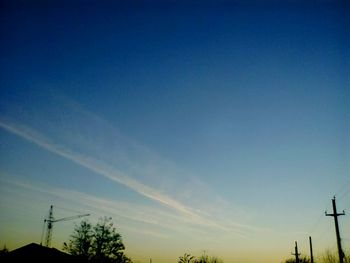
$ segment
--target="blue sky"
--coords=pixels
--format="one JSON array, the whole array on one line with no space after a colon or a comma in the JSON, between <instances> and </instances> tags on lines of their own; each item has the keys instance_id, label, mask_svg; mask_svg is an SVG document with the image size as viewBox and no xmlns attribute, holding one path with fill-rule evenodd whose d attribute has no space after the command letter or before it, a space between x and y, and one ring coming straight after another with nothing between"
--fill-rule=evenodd
<instances>
[{"instance_id":1,"label":"blue sky","mask_svg":"<svg viewBox=\"0 0 350 263\"><path fill-rule=\"evenodd\" d=\"M149 1L130 4L112 3L54 1L50 3L6 1L2 3L1 25L0 168L0 223L1 243L14 248L29 242L39 242L43 219L50 205L57 205L57 217L71 215L72 211L91 214L91 222L104 215L112 215L124 238L128 254L137 261L148 262L150 257L159 262L174 261L186 251L198 255L205 250L230 262L279 262L289 257L295 240L299 241L303 253L308 254L307 241L309 235L313 236L318 256L327 248L336 249L332 220L323 215L325 208L330 212L332 195L337 194L339 209L350 210L349 151L350 147L349 70L349 5L340 1L290 2L274 1L179 3ZM53 244L59 249L68 238L75 222L67 222L53 233ZM349 247L350 220L345 216L340 219L344 246Z\"/></svg>"}]
</instances>

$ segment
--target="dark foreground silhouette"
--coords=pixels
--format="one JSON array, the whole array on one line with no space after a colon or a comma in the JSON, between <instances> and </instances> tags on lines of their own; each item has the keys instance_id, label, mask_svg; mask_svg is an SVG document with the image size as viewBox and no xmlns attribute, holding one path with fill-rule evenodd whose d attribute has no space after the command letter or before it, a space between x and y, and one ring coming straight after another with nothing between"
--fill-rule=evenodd
<instances>
[{"instance_id":1,"label":"dark foreground silhouette","mask_svg":"<svg viewBox=\"0 0 350 263\"><path fill-rule=\"evenodd\" d=\"M63 263L61 262L68 263L86 263L78 258L58 250L54 248L50 248L34 243L32 243L27 245L11 251L5 254L1 255L0 261L4 263L17 262L22 262L49 263L47 262L54 263Z\"/></svg>"}]
</instances>

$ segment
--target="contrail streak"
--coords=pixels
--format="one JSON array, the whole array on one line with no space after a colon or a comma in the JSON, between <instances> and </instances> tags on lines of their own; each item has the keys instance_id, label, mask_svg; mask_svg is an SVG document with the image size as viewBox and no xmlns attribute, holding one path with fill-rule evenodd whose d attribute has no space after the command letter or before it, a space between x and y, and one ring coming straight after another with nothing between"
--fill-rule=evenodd
<instances>
[{"instance_id":1,"label":"contrail streak","mask_svg":"<svg viewBox=\"0 0 350 263\"><path fill-rule=\"evenodd\" d=\"M219 224L211 220L202 217L181 203L175 200L140 182L125 175L120 171L113 167L95 159L70 150L65 147L54 143L47 138L36 131L26 126L12 123L8 121L0 120L0 127L9 132L37 145L49 151L74 162L88 169L109 179L125 186L141 195L160 203L177 211L187 216L193 223L218 228L227 231L235 231L236 233L243 234L239 230Z\"/></svg>"},{"instance_id":2,"label":"contrail streak","mask_svg":"<svg viewBox=\"0 0 350 263\"><path fill-rule=\"evenodd\" d=\"M73 152L66 148L51 142L48 139L27 127L7 123L0 121L0 127L47 150L70 160L95 172L121 184L131 189L144 196L159 202L167 206L175 209L183 213L195 217L196 215L188 208L176 201L166 196L156 192L154 189L124 175L120 171L116 171L116 169L100 162L87 156Z\"/></svg>"}]
</instances>

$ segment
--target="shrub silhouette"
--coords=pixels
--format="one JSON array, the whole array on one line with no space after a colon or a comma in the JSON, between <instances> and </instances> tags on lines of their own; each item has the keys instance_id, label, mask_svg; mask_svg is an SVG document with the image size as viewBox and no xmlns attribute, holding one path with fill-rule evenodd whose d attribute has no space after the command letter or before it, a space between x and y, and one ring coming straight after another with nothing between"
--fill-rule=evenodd
<instances>
[{"instance_id":1,"label":"shrub silhouette","mask_svg":"<svg viewBox=\"0 0 350 263\"><path fill-rule=\"evenodd\" d=\"M189 254L186 254L185 252L184 256L180 256L178 262L179 263L222 263L224 262L220 259L216 257L209 257L209 256L204 254L197 258Z\"/></svg>"}]
</instances>

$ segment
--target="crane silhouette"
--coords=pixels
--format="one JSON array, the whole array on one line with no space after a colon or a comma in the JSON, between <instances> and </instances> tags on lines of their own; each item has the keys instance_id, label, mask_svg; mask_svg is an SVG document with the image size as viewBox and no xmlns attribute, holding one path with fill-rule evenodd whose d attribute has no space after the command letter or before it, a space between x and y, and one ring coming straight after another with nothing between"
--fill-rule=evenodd
<instances>
[{"instance_id":1,"label":"crane silhouette","mask_svg":"<svg viewBox=\"0 0 350 263\"><path fill-rule=\"evenodd\" d=\"M45 245L46 247L50 247L51 245L52 235L53 227L53 223L71 220L91 215L89 214L84 214L67 217L62 218L58 219L55 219L53 215L53 205L50 206L49 214L48 219L47 217L44 221L44 226L41 239L41 243L39 244L42 244L43 235L44 235L45 224L47 225L45 241Z\"/></svg>"}]
</instances>

